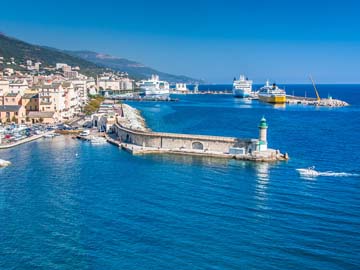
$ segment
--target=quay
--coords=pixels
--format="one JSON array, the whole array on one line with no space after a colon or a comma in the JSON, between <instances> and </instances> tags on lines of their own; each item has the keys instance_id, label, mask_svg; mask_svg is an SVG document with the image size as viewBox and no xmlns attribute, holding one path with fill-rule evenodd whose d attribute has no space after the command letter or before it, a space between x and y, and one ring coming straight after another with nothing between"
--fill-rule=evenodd
<instances>
[{"instance_id":1,"label":"quay","mask_svg":"<svg viewBox=\"0 0 360 270\"><path fill-rule=\"evenodd\" d=\"M54 131L50 131L38 135L34 135L18 141L13 143L5 144L0 144L0 149L6 149L10 148L26 143L36 140L37 140L43 137L54 133Z\"/></svg>"},{"instance_id":2,"label":"quay","mask_svg":"<svg viewBox=\"0 0 360 270\"><path fill-rule=\"evenodd\" d=\"M144 97L133 95L135 96L129 96L125 95L127 96L114 96L108 97L106 98L110 100L127 101L140 101L149 102L153 101L160 102L176 102L180 100L176 98L166 97L165 98L159 97Z\"/></svg>"},{"instance_id":3,"label":"quay","mask_svg":"<svg viewBox=\"0 0 360 270\"><path fill-rule=\"evenodd\" d=\"M211 157L255 161L265 161L267 162L281 160L286 160L289 158L287 154L283 154L278 150L268 148L267 139L267 132L268 126L265 118L262 118L259 125L259 138L255 139L201 135L154 132L146 128L145 121L137 110L126 104L119 105L115 103L113 111L121 112L115 117L116 119L109 128L108 132L105 136L108 142L121 148L135 155L148 154L171 154L200 156Z\"/></svg>"},{"instance_id":4,"label":"quay","mask_svg":"<svg viewBox=\"0 0 360 270\"><path fill-rule=\"evenodd\" d=\"M330 107L343 107L348 106L350 105L346 102L341 100L330 98L314 98L295 96L291 95L287 95L286 97L287 99L286 103L289 104L298 104L315 106Z\"/></svg>"}]
</instances>

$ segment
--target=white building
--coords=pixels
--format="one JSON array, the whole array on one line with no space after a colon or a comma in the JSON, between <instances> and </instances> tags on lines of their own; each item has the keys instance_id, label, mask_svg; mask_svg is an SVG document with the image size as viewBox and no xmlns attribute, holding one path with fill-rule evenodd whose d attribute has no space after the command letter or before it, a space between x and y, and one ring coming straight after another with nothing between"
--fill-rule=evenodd
<instances>
[{"instance_id":1,"label":"white building","mask_svg":"<svg viewBox=\"0 0 360 270\"><path fill-rule=\"evenodd\" d=\"M39 89L39 111L42 112L50 112L55 113L61 118L61 116L65 110L65 92L62 86L62 84L58 83L54 83L52 84L46 85L42 85ZM60 120L61 119L56 119L56 120Z\"/></svg>"},{"instance_id":2,"label":"white building","mask_svg":"<svg viewBox=\"0 0 360 270\"><path fill-rule=\"evenodd\" d=\"M72 79L77 78L79 74L78 73L77 71L73 71L69 70L71 71L64 71L64 74L65 78L69 78Z\"/></svg>"},{"instance_id":3,"label":"white building","mask_svg":"<svg viewBox=\"0 0 360 270\"><path fill-rule=\"evenodd\" d=\"M6 95L9 91L9 81L5 80L0 80L0 96L2 96Z\"/></svg>"},{"instance_id":4,"label":"white building","mask_svg":"<svg viewBox=\"0 0 360 270\"><path fill-rule=\"evenodd\" d=\"M10 82L9 87L9 92L12 93L19 93L21 95L25 94L24 93L29 87L27 80L23 79L18 79Z\"/></svg>"},{"instance_id":5,"label":"white building","mask_svg":"<svg viewBox=\"0 0 360 270\"><path fill-rule=\"evenodd\" d=\"M82 106L86 105L87 101L88 101L87 84L87 80L82 80L78 79L80 80L71 80L71 81L74 86L75 92L77 96L79 105Z\"/></svg>"},{"instance_id":6,"label":"white building","mask_svg":"<svg viewBox=\"0 0 360 270\"><path fill-rule=\"evenodd\" d=\"M187 90L187 86L186 83L176 83L176 90L181 91L186 91Z\"/></svg>"},{"instance_id":7,"label":"white building","mask_svg":"<svg viewBox=\"0 0 360 270\"><path fill-rule=\"evenodd\" d=\"M98 89L106 90L119 91L130 91L134 90L134 81L128 78L118 78L104 77L100 77L102 78L98 78Z\"/></svg>"},{"instance_id":8,"label":"white building","mask_svg":"<svg viewBox=\"0 0 360 270\"><path fill-rule=\"evenodd\" d=\"M69 66L65 63L56 63L56 69L63 69L61 68L66 67Z\"/></svg>"},{"instance_id":9,"label":"white building","mask_svg":"<svg viewBox=\"0 0 360 270\"><path fill-rule=\"evenodd\" d=\"M34 66L34 69L38 71L40 68L41 63L40 62L36 62Z\"/></svg>"}]
</instances>

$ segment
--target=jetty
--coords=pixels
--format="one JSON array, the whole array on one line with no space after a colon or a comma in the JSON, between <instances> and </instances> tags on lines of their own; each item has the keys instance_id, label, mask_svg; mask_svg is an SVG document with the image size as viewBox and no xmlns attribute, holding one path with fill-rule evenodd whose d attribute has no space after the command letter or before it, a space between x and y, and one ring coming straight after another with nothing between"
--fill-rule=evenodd
<instances>
[{"instance_id":1,"label":"jetty","mask_svg":"<svg viewBox=\"0 0 360 270\"><path fill-rule=\"evenodd\" d=\"M6 149L10 148L26 143L36 140L37 140L46 136L54 133L54 131L49 131L38 135L34 135L23 139L16 142L5 144L0 144L0 149Z\"/></svg>"},{"instance_id":2,"label":"jetty","mask_svg":"<svg viewBox=\"0 0 360 270\"><path fill-rule=\"evenodd\" d=\"M145 121L141 116L138 110L126 104L121 104L121 113L117 116L116 121L112 126L110 132L105 136L108 142L121 148L135 155L152 154L172 154L222 158L253 161L268 162L289 159L288 154L283 154L278 150L268 148L267 139L267 132L268 126L265 118L262 118L258 127L259 131L259 138L253 139L204 135L155 132L146 127ZM116 111L120 108L114 108ZM113 105L115 107L120 105Z\"/></svg>"},{"instance_id":3,"label":"jetty","mask_svg":"<svg viewBox=\"0 0 360 270\"><path fill-rule=\"evenodd\" d=\"M311 80L316 96L316 98L312 98L296 96L292 95L287 95L287 103L290 104L295 104L310 105L314 106L333 107L339 107L350 106L347 102L330 97L326 98L321 98L315 83L311 75L309 75L309 79Z\"/></svg>"},{"instance_id":4,"label":"jetty","mask_svg":"<svg viewBox=\"0 0 360 270\"><path fill-rule=\"evenodd\" d=\"M289 104L297 104L314 106L329 107L343 107L348 106L350 105L346 102L341 100L330 98L314 98L295 96L291 95L287 95L286 98L286 103Z\"/></svg>"}]
</instances>

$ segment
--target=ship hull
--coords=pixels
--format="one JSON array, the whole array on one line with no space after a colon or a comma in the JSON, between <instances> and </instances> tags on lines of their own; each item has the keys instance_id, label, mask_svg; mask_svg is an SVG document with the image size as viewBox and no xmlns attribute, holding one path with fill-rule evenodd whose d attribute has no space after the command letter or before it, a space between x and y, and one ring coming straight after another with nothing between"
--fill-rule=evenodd
<instances>
[{"instance_id":1,"label":"ship hull","mask_svg":"<svg viewBox=\"0 0 360 270\"><path fill-rule=\"evenodd\" d=\"M250 93L245 91L246 90L240 89L233 89L233 93L234 97L239 98L246 98L250 97Z\"/></svg>"},{"instance_id":2,"label":"ship hull","mask_svg":"<svg viewBox=\"0 0 360 270\"><path fill-rule=\"evenodd\" d=\"M259 100L264 102L278 104L282 104L286 103L286 96L284 95L274 96L276 95L259 95Z\"/></svg>"}]
</instances>

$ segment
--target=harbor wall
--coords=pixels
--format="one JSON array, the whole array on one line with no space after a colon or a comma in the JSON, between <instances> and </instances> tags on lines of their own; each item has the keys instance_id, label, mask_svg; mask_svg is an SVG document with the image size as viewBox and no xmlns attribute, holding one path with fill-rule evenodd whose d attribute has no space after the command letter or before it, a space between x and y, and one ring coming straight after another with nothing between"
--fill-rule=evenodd
<instances>
[{"instance_id":1,"label":"harbor wall","mask_svg":"<svg viewBox=\"0 0 360 270\"><path fill-rule=\"evenodd\" d=\"M211 136L201 135L182 134L157 132L141 131L126 128L118 124L114 124L114 131L121 142L132 144L144 147L150 147L159 149L180 150L193 150L214 152L229 153L229 148L244 148L246 154L256 149L256 139L241 139L230 137Z\"/></svg>"}]
</instances>

